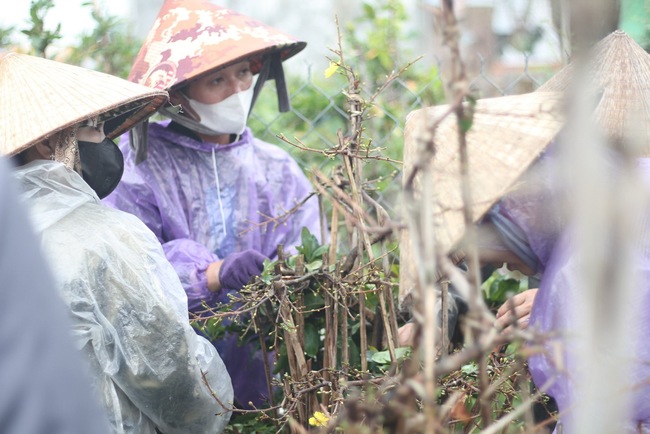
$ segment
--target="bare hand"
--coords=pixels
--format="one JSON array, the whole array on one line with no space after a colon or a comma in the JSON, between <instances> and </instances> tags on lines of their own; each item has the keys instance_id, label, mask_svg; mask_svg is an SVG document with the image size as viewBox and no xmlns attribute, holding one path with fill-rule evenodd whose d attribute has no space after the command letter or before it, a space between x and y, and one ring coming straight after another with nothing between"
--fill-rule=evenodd
<instances>
[{"instance_id":1,"label":"bare hand","mask_svg":"<svg viewBox=\"0 0 650 434\"><path fill-rule=\"evenodd\" d=\"M409 346L413 346L415 334L415 323L406 323L398 329L398 341L400 347Z\"/></svg>"},{"instance_id":2,"label":"bare hand","mask_svg":"<svg viewBox=\"0 0 650 434\"><path fill-rule=\"evenodd\" d=\"M208 289L212 292L217 292L221 290L221 283L219 277L220 270L224 260L219 260L215 262L210 263L206 271L207 285Z\"/></svg>"},{"instance_id":3,"label":"bare hand","mask_svg":"<svg viewBox=\"0 0 650 434\"><path fill-rule=\"evenodd\" d=\"M531 312L534 300L538 290L537 288L530 289L515 295L506 301L498 310L496 316L496 326L506 332L510 332L513 328L513 323L516 323L517 328L524 329L528 327Z\"/></svg>"},{"instance_id":4,"label":"bare hand","mask_svg":"<svg viewBox=\"0 0 650 434\"><path fill-rule=\"evenodd\" d=\"M413 347L415 343L416 327L415 323L406 323L398 329L398 343L400 347L409 346ZM441 349L441 345L442 331L440 327L436 327L435 332L435 337L434 339L436 343L435 347L436 353L436 360L440 355Z\"/></svg>"}]
</instances>

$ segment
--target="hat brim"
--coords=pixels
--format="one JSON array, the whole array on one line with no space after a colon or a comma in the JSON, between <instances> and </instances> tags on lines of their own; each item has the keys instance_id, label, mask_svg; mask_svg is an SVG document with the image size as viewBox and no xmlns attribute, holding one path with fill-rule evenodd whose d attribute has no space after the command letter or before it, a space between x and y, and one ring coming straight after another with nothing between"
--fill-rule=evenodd
<instances>
[{"instance_id":1,"label":"hat brim","mask_svg":"<svg viewBox=\"0 0 650 434\"><path fill-rule=\"evenodd\" d=\"M561 109L562 95L558 93L541 92L478 100L474 109L472 125L466 135L469 185L472 197L471 210L473 222L477 222L512 186L516 181L541 154L559 131L563 124ZM433 195L422 200L433 200L433 214L430 221L434 228L436 249L446 254L453 253L466 230L463 212L464 206L463 201L458 129L454 114L441 118L451 110L448 104L414 111L407 118L404 137L404 180L408 179L419 162L421 141L427 130L439 122L432 136L435 156L425 166L433 175ZM401 235L400 250L401 255L400 288L401 299L415 284L415 253L412 247L410 235L406 229ZM422 193L421 178L416 175L414 186L417 195Z\"/></svg>"},{"instance_id":2,"label":"hat brim","mask_svg":"<svg viewBox=\"0 0 650 434\"><path fill-rule=\"evenodd\" d=\"M127 111L133 112L111 131L109 137L113 138L126 131L134 125L152 115L159 107L167 101L167 93L142 86L110 75L63 63L37 57L15 53L3 53L0 57L0 153L14 155L47 138L58 132L87 120L110 112L111 116L118 116Z\"/></svg>"},{"instance_id":3,"label":"hat brim","mask_svg":"<svg viewBox=\"0 0 650 434\"><path fill-rule=\"evenodd\" d=\"M280 46L266 47L243 55L228 62L206 71L191 78L175 84L168 90L171 92L182 88L186 86L192 81L196 80L243 61L248 60L251 62L250 69L254 75L260 72L265 57L270 55L279 54L282 62L296 55L306 47L306 42L301 41Z\"/></svg>"}]
</instances>

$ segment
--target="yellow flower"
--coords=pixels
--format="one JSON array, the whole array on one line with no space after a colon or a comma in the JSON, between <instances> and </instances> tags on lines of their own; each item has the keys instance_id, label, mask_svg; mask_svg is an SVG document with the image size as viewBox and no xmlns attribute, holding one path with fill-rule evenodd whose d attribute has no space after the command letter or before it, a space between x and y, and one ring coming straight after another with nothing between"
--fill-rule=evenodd
<instances>
[{"instance_id":1,"label":"yellow flower","mask_svg":"<svg viewBox=\"0 0 650 434\"><path fill-rule=\"evenodd\" d=\"M329 78L338 70L339 66L337 63L331 62L330 63L328 67L325 71L325 78Z\"/></svg>"},{"instance_id":2,"label":"yellow flower","mask_svg":"<svg viewBox=\"0 0 650 434\"><path fill-rule=\"evenodd\" d=\"M328 421L329 421L329 417L325 414L323 412L315 411L312 418L311 416L309 419L309 425L317 427L322 427L326 426Z\"/></svg>"}]
</instances>

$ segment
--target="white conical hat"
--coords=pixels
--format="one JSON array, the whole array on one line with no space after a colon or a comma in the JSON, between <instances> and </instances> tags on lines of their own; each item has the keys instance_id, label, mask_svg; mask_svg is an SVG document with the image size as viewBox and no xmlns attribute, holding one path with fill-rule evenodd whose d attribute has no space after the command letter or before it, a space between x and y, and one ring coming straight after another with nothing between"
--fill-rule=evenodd
<instances>
[{"instance_id":1,"label":"white conical hat","mask_svg":"<svg viewBox=\"0 0 650 434\"><path fill-rule=\"evenodd\" d=\"M535 92L522 95L483 99L476 102L472 124L466 136L469 165L469 178L472 200L471 209L474 223L479 220L510 188L547 147L563 125L561 110L562 94L555 92ZM455 115L451 114L439 123L433 135L434 155L428 166L434 176L433 217L436 246L445 253L450 253L460 240L466 229L464 221L458 132ZM405 126L404 143L404 180L408 179L413 171L420 153L420 140L431 126L451 110L448 104L419 110L410 113ZM414 267L414 253L411 247L409 234L404 230L401 241L400 299L412 288L415 280ZM415 182L416 191L422 191L417 176Z\"/></svg>"},{"instance_id":2,"label":"white conical hat","mask_svg":"<svg viewBox=\"0 0 650 434\"><path fill-rule=\"evenodd\" d=\"M90 118L98 117L109 119L118 117L119 122L106 136L114 138L142 120L152 115L167 99L167 92L149 88L103 73L34 56L6 52L0 54L0 153L11 155L16 154L53 134Z\"/></svg>"}]
</instances>

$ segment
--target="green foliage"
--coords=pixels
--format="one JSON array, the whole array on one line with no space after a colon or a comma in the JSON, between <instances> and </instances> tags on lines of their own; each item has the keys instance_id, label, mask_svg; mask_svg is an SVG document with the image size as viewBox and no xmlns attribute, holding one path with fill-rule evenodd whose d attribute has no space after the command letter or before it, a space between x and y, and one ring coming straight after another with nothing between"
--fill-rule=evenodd
<instances>
[{"instance_id":1,"label":"green foliage","mask_svg":"<svg viewBox=\"0 0 650 434\"><path fill-rule=\"evenodd\" d=\"M367 353L368 361L372 363L370 365L371 371L378 372L387 372L392 367L392 363L389 350L378 351L373 347L371 347ZM412 347L399 347L395 349L395 354L398 364L400 364L411 356L412 352Z\"/></svg>"},{"instance_id":2,"label":"green foliage","mask_svg":"<svg viewBox=\"0 0 650 434\"><path fill-rule=\"evenodd\" d=\"M104 13L98 2L85 2L82 7L90 8L94 26L91 31L81 35L78 43L70 47L65 47L58 52L52 52L52 44L62 38L61 23L57 24L52 31L45 28L45 20L50 10L54 5L53 0L32 0L30 7L30 19L27 24L28 28L19 30L28 37L30 46L27 51L31 54L43 57L56 58L67 63L79 65L121 77L126 78L140 46L142 41L137 40L127 26L126 21ZM13 46L16 28L0 28L0 47Z\"/></svg>"},{"instance_id":3,"label":"green foliage","mask_svg":"<svg viewBox=\"0 0 650 434\"><path fill-rule=\"evenodd\" d=\"M10 27L4 28L0 27L0 48L3 47L9 46L13 44L13 35L15 31L15 27Z\"/></svg>"},{"instance_id":4,"label":"green foliage","mask_svg":"<svg viewBox=\"0 0 650 434\"><path fill-rule=\"evenodd\" d=\"M233 414L229 423L225 428L223 432L225 434L276 434L277 428L275 424L266 417L262 416L261 418L259 413L237 413Z\"/></svg>"},{"instance_id":5,"label":"green foliage","mask_svg":"<svg viewBox=\"0 0 650 434\"><path fill-rule=\"evenodd\" d=\"M33 0L30 5L30 22L31 28L20 31L29 38L34 54L42 57L46 57L46 50L53 42L61 38L61 23L58 24L53 31L46 29L44 20L47 15L49 10L54 6L53 0Z\"/></svg>"},{"instance_id":6,"label":"green foliage","mask_svg":"<svg viewBox=\"0 0 650 434\"><path fill-rule=\"evenodd\" d=\"M373 197L380 198L382 204L397 203L400 183L395 181L401 172L401 162L403 154L403 125L409 111L441 102L444 97L443 87L436 68L415 63L396 76L392 75L418 57L409 48L409 42L415 35L405 32L408 16L401 0L381 0L364 3L363 14L342 30L342 43L346 61L359 75L363 115L363 137L358 146L360 155L372 158L359 163L364 165L364 190ZM308 173L314 168L326 173L334 171L341 161L336 155L326 151L338 147L351 137L349 121L350 111L346 94L350 85L350 84L334 59L324 73L319 71L306 77L296 76L285 70L293 111L282 114L278 113L275 83L268 83L258 99L248 124L258 138L277 144L289 152ZM306 147L317 152L309 152L279 140L277 135L283 135L292 142L299 141ZM329 213L331 204L325 202L325 211Z\"/></svg>"},{"instance_id":7,"label":"green foliage","mask_svg":"<svg viewBox=\"0 0 650 434\"><path fill-rule=\"evenodd\" d=\"M401 64L412 61L414 57L409 51L405 50L403 42L408 38L403 29L408 17L403 2L399 0L386 0L374 2L363 2L363 14L360 18L348 24L344 36L344 50L347 54L346 61L374 88L380 86L385 80L387 75Z\"/></svg>"},{"instance_id":8,"label":"green foliage","mask_svg":"<svg viewBox=\"0 0 650 434\"><path fill-rule=\"evenodd\" d=\"M496 270L481 286L486 302L492 306L497 307L504 303L511 296L524 291L528 289L528 278L517 271L510 271L505 266Z\"/></svg>"},{"instance_id":9,"label":"green foliage","mask_svg":"<svg viewBox=\"0 0 650 434\"><path fill-rule=\"evenodd\" d=\"M140 48L142 41L136 39L130 31L125 21L117 17L106 14L93 2L86 2L83 6L92 8L91 16L95 24L91 32L81 35L79 44L71 52L68 62L74 64L82 64L103 72L124 78L128 76L131 66Z\"/></svg>"},{"instance_id":10,"label":"green foliage","mask_svg":"<svg viewBox=\"0 0 650 434\"><path fill-rule=\"evenodd\" d=\"M311 234L307 228L303 228L301 233L302 245L297 247L297 249L303 256L306 264L322 263L322 255L328 252L329 244L321 245L316 237L312 234ZM309 266L306 267L309 271Z\"/></svg>"},{"instance_id":11,"label":"green foliage","mask_svg":"<svg viewBox=\"0 0 650 434\"><path fill-rule=\"evenodd\" d=\"M290 139L298 138L302 140L309 139L310 147L317 149L326 149L337 143L337 131L347 129L347 115L345 111L345 96L340 92L345 83L341 77L333 77L331 81L319 80L290 75L291 71L287 71L287 84L293 110L282 115L278 111L277 95L274 82L267 83L256 104L247 124L259 139L278 144L284 148L304 167L319 167L323 169L332 168L337 161L319 153L303 151L278 140L276 136L283 134Z\"/></svg>"},{"instance_id":12,"label":"green foliage","mask_svg":"<svg viewBox=\"0 0 650 434\"><path fill-rule=\"evenodd\" d=\"M487 356L486 365L487 375L491 383L492 395L488 397L491 418L495 420L501 418L523 404L530 392L529 388L530 378L525 364L521 359L516 345L511 345L506 352L496 352ZM482 419L479 391L479 373L480 369L476 361L471 361L452 373L439 379L438 399L440 404L450 405L446 401L453 396L458 397L452 407L448 423L448 432L471 432L476 429L485 428L486 424ZM511 422L502 432L523 432L525 425L525 416L522 414ZM548 397L541 397L539 401L544 402Z\"/></svg>"}]
</instances>

